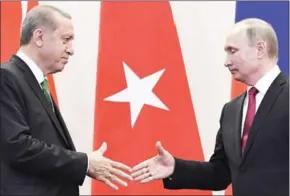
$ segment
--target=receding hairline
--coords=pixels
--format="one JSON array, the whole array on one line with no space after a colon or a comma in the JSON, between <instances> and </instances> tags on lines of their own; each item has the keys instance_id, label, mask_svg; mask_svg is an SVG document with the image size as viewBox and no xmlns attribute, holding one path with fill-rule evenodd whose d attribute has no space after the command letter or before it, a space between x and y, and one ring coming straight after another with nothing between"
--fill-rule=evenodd
<instances>
[{"instance_id":1,"label":"receding hairline","mask_svg":"<svg viewBox=\"0 0 290 196\"><path fill-rule=\"evenodd\" d=\"M279 58L278 57L278 42L276 33L271 24L261 19L257 18L249 18L240 21L234 24L233 28L231 29L230 34L238 34L243 33L247 37L249 44L249 45L253 46L257 41L263 41L267 43L269 57Z\"/></svg>"}]
</instances>

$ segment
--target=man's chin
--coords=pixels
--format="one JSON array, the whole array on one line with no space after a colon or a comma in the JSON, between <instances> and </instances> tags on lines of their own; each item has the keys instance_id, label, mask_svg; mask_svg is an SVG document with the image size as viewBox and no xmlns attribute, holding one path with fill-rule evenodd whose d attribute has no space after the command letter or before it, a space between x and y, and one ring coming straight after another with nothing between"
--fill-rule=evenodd
<instances>
[{"instance_id":1,"label":"man's chin","mask_svg":"<svg viewBox=\"0 0 290 196\"><path fill-rule=\"evenodd\" d=\"M60 72L62 72L64 70L65 66L66 65L61 65L56 69L54 70L53 74Z\"/></svg>"},{"instance_id":2,"label":"man's chin","mask_svg":"<svg viewBox=\"0 0 290 196\"><path fill-rule=\"evenodd\" d=\"M243 80L240 74L236 72L232 72L232 77L233 75L234 80L241 82L243 82Z\"/></svg>"},{"instance_id":3,"label":"man's chin","mask_svg":"<svg viewBox=\"0 0 290 196\"><path fill-rule=\"evenodd\" d=\"M67 61L62 63L58 66L58 72L61 72L65 67L67 63Z\"/></svg>"},{"instance_id":4,"label":"man's chin","mask_svg":"<svg viewBox=\"0 0 290 196\"><path fill-rule=\"evenodd\" d=\"M234 77L236 76L233 77L235 81L243 83L245 83L245 80L244 79L240 77Z\"/></svg>"}]
</instances>

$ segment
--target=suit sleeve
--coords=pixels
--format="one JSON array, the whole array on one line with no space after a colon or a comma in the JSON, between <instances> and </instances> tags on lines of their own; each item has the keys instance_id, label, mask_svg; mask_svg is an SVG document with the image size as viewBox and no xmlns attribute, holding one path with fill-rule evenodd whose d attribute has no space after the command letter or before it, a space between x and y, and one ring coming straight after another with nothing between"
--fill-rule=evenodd
<instances>
[{"instance_id":1,"label":"suit sleeve","mask_svg":"<svg viewBox=\"0 0 290 196\"><path fill-rule=\"evenodd\" d=\"M169 189L189 189L212 190L222 190L226 189L231 182L230 167L229 169L228 160L224 148L223 143L221 131L222 131L222 123L223 111L222 113L220 123L220 128L217 134L215 148L214 153L208 162L204 162L184 160L175 157L175 166L174 173L170 177L163 180L164 188Z\"/></svg>"},{"instance_id":2,"label":"suit sleeve","mask_svg":"<svg viewBox=\"0 0 290 196\"><path fill-rule=\"evenodd\" d=\"M27 117L25 109L25 102L23 96L21 96L21 90L19 84L14 75L5 69L1 69L1 91L0 95L1 123L1 159L11 167L33 175L40 175L57 180L64 179L67 181L71 181L77 184L82 185L86 175L88 162L86 153L75 152L68 150L52 144L45 143L45 142L32 137L29 127L26 120Z\"/></svg>"}]
</instances>

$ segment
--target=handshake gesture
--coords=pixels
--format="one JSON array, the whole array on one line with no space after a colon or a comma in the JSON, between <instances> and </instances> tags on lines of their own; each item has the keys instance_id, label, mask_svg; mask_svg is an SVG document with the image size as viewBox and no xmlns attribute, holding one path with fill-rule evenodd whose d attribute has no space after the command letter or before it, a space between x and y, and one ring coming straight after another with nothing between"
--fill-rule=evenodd
<instances>
[{"instance_id":1,"label":"handshake gesture","mask_svg":"<svg viewBox=\"0 0 290 196\"><path fill-rule=\"evenodd\" d=\"M161 143L157 141L156 145L157 155L136 165L132 169L128 166L122 163L114 161L103 156L107 148L107 144L103 143L101 147L96 151L92 152L89 156L89 163L88 176L104 183L113 189L118 190L118 186L114 183L117 183L125 187L127 186L127 183L119 177L132 181L132 180L137 181L141 183L147 183L153 180L157 180L166 178L170 176L174 171L175 161L172 155L162 147ZM124 172L125 171L129 172L131 175Z\"/></svg>"}]
</instances>

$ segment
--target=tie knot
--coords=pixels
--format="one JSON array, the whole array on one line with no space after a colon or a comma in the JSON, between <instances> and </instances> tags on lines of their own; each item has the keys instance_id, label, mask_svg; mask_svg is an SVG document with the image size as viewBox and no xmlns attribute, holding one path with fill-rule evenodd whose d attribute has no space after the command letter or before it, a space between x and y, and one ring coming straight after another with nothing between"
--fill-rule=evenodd
<instances>
[{"instance_id":1,"label":"tie knot","mask_svg":"<svg viewBox=\"0 0 290 196\"><path fill-rule=\"evenodd\" d=\"M254 87L253 87L249 90L248 94L249 92L249 95L255 96L258 92L258 90Z\"/></svg>"},{"instance_id":2,"label":"tie knot","mask_svg":"<svg viewBox=\"0 0 290 196\"><path fill-rule=\"evenodd\" d=\"M48 82L46 78L44 78L43 82L41 84L42 88L47 91L49 91L49 89Z\"/></svg>"}]
</instances>

